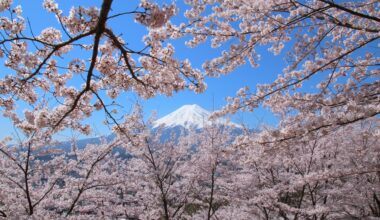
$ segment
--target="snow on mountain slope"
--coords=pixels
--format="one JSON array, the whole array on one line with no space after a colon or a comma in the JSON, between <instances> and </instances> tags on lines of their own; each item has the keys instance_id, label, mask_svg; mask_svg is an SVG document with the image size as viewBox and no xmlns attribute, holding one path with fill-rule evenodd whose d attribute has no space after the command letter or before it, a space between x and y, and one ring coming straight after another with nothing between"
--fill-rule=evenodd
<instances>
[{"instance_id":1,"label":"snow on mountain slope","mask_svg":"<svg viewBox=\"0 0 380 220\"><path fill-rule=\"evenodd\" d=\"M211 113L210 112L195 104L191 105L185 105L181 107L175 111L159 119L154 122L153 127L154 128L158 127L162 125L165 127L172 127L181 126L188 129L193 128L200 129L207 125L213 124L209 119L208 119ZM241 127L241 126L223 119L218 119L214 121L214 124Z\"/></svg>"}]
</instances>

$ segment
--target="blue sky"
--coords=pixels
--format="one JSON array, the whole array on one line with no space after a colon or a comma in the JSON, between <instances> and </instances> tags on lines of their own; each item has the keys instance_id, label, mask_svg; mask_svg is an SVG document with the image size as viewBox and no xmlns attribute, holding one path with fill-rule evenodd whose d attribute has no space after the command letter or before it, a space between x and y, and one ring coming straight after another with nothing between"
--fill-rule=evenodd
<instances>
[{"instance_id":1,"label":"blue sky","mask_svg":"<svg viewBox=\"0 0 380 220\"><path fill-rule=\"evenodd\" d=\"M274 56L264 48L258 48L261 55L260 67L254 69L248 64L239 68L231 74L217 78L206 78L208 89L202 94L198 94L188 91L182 91L170 97L160 96L147 100L143 100L132 93L127 94L123 96L118 100L126 112L130 111L133 105L137 101L143 105L146 116L150 115L152 111L157 111L157 117L161 117L169 113L186 104L197 104L208 110L217 109L223 107L226 103L225 98L228 96L234 96L237 90L244 86L249 86L253 88L258 84L272 81L280 73L285 64L283 53L278 56ZM45 28L49 26L59 27L54 15L49 14L42 9L42 1L38 0L28 1L15 0L13 5L21 4L23 8L23 15L29 19L34 32L38 34ZM114 29L116 33L123 33L123 37L129 44L131 48L140 48L144 45L141 40L142 36L146 33L146 28L134 22L133 15L128 15L111 21L110 26ZM217 49L212 49L206 44L199 47L191 49L184 46L184 40L179 40L171 43L176 46L176 56L180 59L188 58L194 66L200 69L204 60L217 56L223 48ZM260 108L251 113L239 113L232 116L232 120L238 123L244 123L253 129L262 123L274 125L277 121L270 112L264 109ZM115 0L113 6L111 14L114 14L135 9L138 4L138 0ZM102 1L96 1L84 0L80 1L66 0L57 0L59 5L67 15L69 8L73 5L78 5L87 6L96 3L99 8ZM100 122L104 120L104 112L98 112L93 117L88 120L94 127L97 134L109 133L108 129ZM0 138L14 132L11 124L5 119L0 116L0 122L2 125L0 128ZM180 7L179 16L185 11L185 7L182 1L177 1ZM2 73L2 78L9 71L0 64L0 70ZM178 16L174 18L173 23L180 21L182 19ZM83 55L79 50L77 56ZM173 1L161 1L170 3Z\"/></svg>"}]
</instances>

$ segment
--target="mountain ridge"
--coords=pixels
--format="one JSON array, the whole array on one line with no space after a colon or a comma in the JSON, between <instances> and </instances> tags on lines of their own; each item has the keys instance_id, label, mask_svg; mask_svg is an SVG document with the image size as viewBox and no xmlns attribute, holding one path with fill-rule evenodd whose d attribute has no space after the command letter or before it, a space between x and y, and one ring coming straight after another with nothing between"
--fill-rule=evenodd
<instances>
[{"instance_id":1,"label":"mountain ridge","mask_svg":"<svg viewBox=\"0 0 380 220\"><path fill-rule=\"evenodd\" d=\"M164 141L168 139L174 133L181 136L181 132L185 132L190 129L195 129L199 131L203 129L207 125L211 125L213 124L223 126L230 126L235 128L235 133L240 134L242 126L222 118L217 119L212 121L209 120L210 112L195 104L190 105L185 105L172 112L153 122L153 127L150 129L156 129L162 126L162 140ZM77 149L81 149L85 148L89 144L100 144L102 139L109 141L115 138L115 134L111 134L98 137L92 137L75 140L75 144ZM48 146L40 151L42 152L46 151L46 154L49 154L52 149L58 149L64 152L70 152L72 147L72 141L61 141L53 146Z\"/></svg>"}]
</instances>

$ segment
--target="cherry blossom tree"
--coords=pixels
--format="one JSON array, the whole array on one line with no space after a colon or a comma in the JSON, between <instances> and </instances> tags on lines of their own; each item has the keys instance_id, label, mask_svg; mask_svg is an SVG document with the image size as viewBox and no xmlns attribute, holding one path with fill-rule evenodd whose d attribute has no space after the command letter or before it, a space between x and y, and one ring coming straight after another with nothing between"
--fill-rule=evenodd
<instances>
[{"instance_id":1,"label":"cherry blossom tree","mask_svg":"<svg viewBox=\"0 0 380 220\"><path fill-rule=\"evenodd\" d=\"M159 217L166 219L218 219L227 211L218 211L234 204L231 197L234 185L233 178L238 171L233 162L237 160L235 150L232 145L234 139L233 128L226 126L210 125L201 130L184 131L180 134L174 133L170 139L163 139L163 134L159 129L152 132L146 128L142 131L136 131L144 141L137 141L141 145L128 147L134 158L127 162L129 169L127 176L129 190L133 191L127 200L136 216L142 219L149 219Z\"/></svg>"},{"instance_id":2,"label":"cherry blossom tree","mask_svg":"<svg viewBox=\"0 0 380 220\"><path fill-rule=\"evenodd\" d=\"M257 205L265 219L278 218L306 218L321 219L353 216L359 218L366 216L377 216L378 194L372 194L371 202L365 202L360 204L372 204L365 207L351 204L349 209L343 192L351 191L335 183L341 181L349 184L356 185L358 179L366 179L370 182L376 181L379 168L377 163L369 164L366 159L354 157L365 148L374 157L368 160L377 161L378 143L359 145L357 140L366 140L365 126L360 125L373 121L378 125L379 103L379 59L376 53L378 49L380 25L378 3L373 1L342 1L338 2L326 0L302 1L285 0L278 1L186 1L192 8L185 13L190 22L175 27L179 34L194 36L187 43L192 47L211 42L211 47L222 48L223 52L220 57L212 58L202 65L209 76L227 74L248 62L255 68L259 65L260 55L258 51L266 48L275 55L286 53L286 66L274 81L267 84L257 85L253 92L247 86L238 91L236 97L228 98L229 104L220 111L214 114L215 117L239 111L253 111L260 106L266 107L280 117L279 125L274 128L263 128L261 132L253 138L248 135L242 136L240 140L249 140L245 147L250 150L246 153L247 172L257 173L255 177L246 182L253 195L245 203ZM312 186L307 186L302 179L294 189L292 184L300 179L294 175L307 175L307 164L314 165L314 161L319 161L318 175L309 174L313 181ZM368 132L376 141L378 126ZM329 198L334 200L330 206L336 205L334 210L328 209ZM346 132L349 140L337 138ZM332 172L321 174L325 168ZM341 198L333 197L335 193L339 194ZM322 193L324 187L331 189ZM303 161L303 166L297 163ZM334 165L328 165L332 160ZM359 183L366 187L370 185ZM363 197L357 194L358 199ZM254 210L251 215L258 212Z\"/></svg>"},{"instance_id":3,"label":"cherry blossom tree","mask_svg":"<svg viewBox=\"0 0 380 220\"><path fill-rule=\"evenodd\" d=\"M44 0L42 6L57 22L55 27L47 27L39 33L35 33L31 22L23 16L22 6L13 4L13 1L0 1L1 20L0 33L0 54L8 71L0 80L0 107L4 116L11 121L20 134L20 141L5 139L1 144L1 186L1 215L17 218L28 215L38 218L76 215L80 216L99 214L89 210L117 204L108 200L104 202L108 192L117 187L118 180L113 172L115 160L111 153L118 144L119 139L97 146L89 146L83 151L74 152L73 158L60 154L46 161L39 159L41 155L53 155L52 149L44 153L44 147L53 145L52 136L60 132L69 129L86 134L91 133L91 127L82 121L97 111L103 110L110 124L114 124L116 132L121 132L129 141L133 141L126 129L135 126L129 122L122 127L117 119L115 100L120 94L132 91L142 98L150 98L158 94L171 95L175 92L186 89L202 92L205 88L202 75L199 70L192 68L189 60L178 60L173 56L175 49L169 42L164 26L176 12L176 5L162 6L143 0L136 10L116 14L112 12L113 0L104 0L99 7L73 7L68 11L62 11L54 0ZM145 45L139 50L130 48L120 32L110 24L111 20L122 19L128 16L147 28L146 36L141 36ZM110 217L110 212L98 210L102 215ZM21 105L24 111L17 110Z\"/></svg>"},{"instance_id":4,"label":"cherry blossom tree","mask_svg":"<svg viewBox=\"0 0 380 220\"><path fill-rule=\"evenodd\" d=\"M189 200L190 195L195 188L194 183L195 176L188 175L188 170L193 168L190 163L192 142L188 138L188 136L182 136L178 134L174 134L169 137L165 137L160 128L151 131L151 121L146 124L142 121L141 109L137 108L132 120L140 120L141 122L139 126L132 129L136 136L131 140L122 141L127 144L123 146L133 157L127 161L127 167L125 171L126 184L126 188L130 193L125 196L125 202L130 205L126 209L127 216L142 219L153 219L158 218L167 219L181 219L181 216L186 215L184 212ZM122 131L120 138L124 140L124 134ZM127 122L130 124L131 118Z\"/></svg>"},{"instance_id":5,"label":"cherry blossom tree","mask_svg":"<svg viewBox=\"0 0 380 220\"><path fill-rule=\"evenodd\" d=\"M220 214L220 210L226 206L230 206L233 203L230 191L233 191L234 184L233 177L239 172L234 163L237 159L235 150L232 146L234 138L233 131L233 127L211 124L205 127L201 132L194 131L190 134L190 138L197 140L193 145L196 146L195 152L192 158L192 169L188 172L196 177L196 183L195 190L193 194L194 200L191 205L196 208L195 212L191 217L198 219L218 219L224 214Z\"/></svg>"},{"instance_id":6,"label":"cherry blossom tree","mask_svg":"<svg viewBox=\"0 0 380 220\"><path fill-rule=\"evenodd\" d=\"M277 1L189 1L191 8L185 14L189 20L188 24L179 25L176 30L182 35L191 34L194 39L187 41L188 45L193 47L211 40L211 47L220 47L224 49L220 57L214 58L204 63L203 67L208 75L227 74L248 61L254 67L258 66L260 55L257 48L266 48L275 55L286 53L286 61L287 65L274 81L267 84L259 85L251 92L247 86L239 90L236 97L229 99L230 103L219 114L234 113L240 110L252 111L260 105L268 106L274 113L287 117L282 122L282 129L278 129L278 134L274 134L270 140L262 140L266 142L287 139L302 136L306 133L322 130L326 132L337 127L375 116L379 114L379 59L376 53L378 49L380 25L378 3L374 1L342 1L338 3L328 0L298 1L291 0ZM314 87L313 93L308 89L304 89L305 85Z\"/></svg>"},{"instance_id":7,"label":"cherry blossom tree","mask_svg":"<svg viewBox=\"0 0 380 220\"><path fill-rule=\"evenodd\" d=\"M85 219L98 217L107 218L172 219L327 219L380 217L380 163L379 124L380 100L379 61L380 13L378 1L286 0L249 1L239 0L185 0L189 7L181 25L170 20L179 11L175 4L165 5L146 0L141 0L135 10L116 13L112 10L115 4L112 0L104 0L96 7L73 7L68 11L63 11L54 0L43 0L42 6L56 21L56 25L35 33L32 22L23 16L22 6L13 4L13 0L1 0L0 5L0 56L7 70L0 79L0 108L3 116L10 120L19 134L18 138L6 138L0 141L0 216L19 219L66 218ZM280 122L276 127L263 127L257 132L246 131L234 141L229 129L223 130L216 126L167 140L162 140L160 131L151 131L150 122L144 123L141 107L120 119L117 113L120 95L132 92L139 97L148 99L161 94L169 96L186 89L199 93L207 89L203 77L215 77L230 73L248 62L253 67L260 65L260 52L263 48L276 55L285 54L286 66L274 81L267 84L242 87L214 117L241 111L253 111L260 106L266 107L279 116ZM74 148L69 152L61 152L54 148L54 135L67 130L88 134L93 130L86 120L97 111L103 111L116 136L113 140L109 140L80 149ZM210 47L224 50L219 57L212 57L204 62L201 70L192 67L190 59L178 60L172 42L177 39L189 39L185 44L190 47L211 43ZM131 47L124 32L112 24L116 19L131 19L146 28L146 34L140 37L144 45L138 49ZM127 152L131 158L126 159L114 153L117 148Z\"/></svg>"},{"instance_id":8,"label":"cherry blossom tree","mask_svg":"<svg viewBox=\"0 0 380 220\"><path fill-rule=\"evenodd\" d=\"M57 218L74 215L85 217L94 216L115 216L115 214L107 203L118 204L116 192L116 187L122 183L122 180L119 167L115 165L120 159L111 154L112 150L121 142L117 140L107 143L92 145L87 145L85 149L76 150L68 154L63 152L62 149L51 147L46 149L46 144L54 144L46 141L36 131L24 141L16 144L5 142L1 143L1 162L0 169L1 175L0 180L1 190L0 194L2 209L2 213L12 218L24 218L27 216L33 216L36 218Z\"/></svg>"},{"instance_id":9,"label":"cherry blossom tree","mask_svg":"<svg viewBox=\"0 0 380 220\"><path fill-rule=\"evenodd\" d=\"M180 61L174 58L174 47L169 43L165 42L168 38L165 26L171 16L177 12L174 5L160 7L156 4L146 1L142 1L137 10L114 15L111 11L113 0L104 0L100 8L92 7L72 7L68 13L61 10L56 2L52 0L45 0L43 4L44 9L52 14L57 19L57 27L48 27L39 34L35 34L23 16L21 6L12 5L12 1L1 1L1 12L8 12L8 16L3 16L1 20L1 55L5 60L5 66L11 71L0 80L1 95L0 105L5 111L5 116L11 119L17 103L22 102L31 105L36 105L45 97L52 97L53 101L49 99L50 108L41 116L45 119L38 126L46 128L48 132L53 133L68 128L79 130L85 133L90 132L90 127L81 123L81 119L89 117L95 111L103 110L111 123L117 123L112 106L112 100L116 99L121 93L132 91L144 98L149 98L159 94L171 95L177 91L187 89L202 92L205 88L201 71L192 68L189 60ZM109 24L111 20L123 18L132 14L133 19L147 27L147 34L142 36L145 46L139 50L132 50L118 31ZM20 122L14 121L16 127L22 126ZM67 58L63 63L59 59L63 56ZM87 54L78 56L79 51ZM72 80L79 82L72 86Z\"/></svg>"},{"instance_id":10,"label":"cherry blossom tree","mask_svg":"<svg viewBox=\"0 0 380 220\"><path fill-rule=\"evenodd\" d=\"M245 135L238 138L236 145L243 153L240 161L242 169L240 173L245 177L238 186L236 198L243 199L237 204L249 205L250 209L245 209L250 215L260 219L342 219L353 218L378 217L379 205L378 201L379 191L379 165L378 120L371 120L353 124L349 127L340 128L331 134L320 137L312 141L308 139L293 139L286 142L280 142L275 145L267 146L261 146L257 144L264 132L249 137Z\"/></svg>"}]
</instances>

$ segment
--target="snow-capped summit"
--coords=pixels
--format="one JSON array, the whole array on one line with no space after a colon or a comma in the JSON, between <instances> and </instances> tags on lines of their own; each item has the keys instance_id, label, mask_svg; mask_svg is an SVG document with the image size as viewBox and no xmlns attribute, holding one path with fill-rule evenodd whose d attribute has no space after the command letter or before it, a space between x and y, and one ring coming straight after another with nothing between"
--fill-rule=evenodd
<instances>
[{"instance_id":1,"label":"snow-capped summit","mask_svg":"<svg viewBox=\"0 0 380 220\"><path fill-rule=\"evenodd\" d=\"M188 129L191 128L201 129L206 125L213 123L209 120L210 112L195 104L191 105L185 105L181 107L175 111L159 119L154 122L153 127L154 128L158 127L162 125L165 127L172 127L181 126ZM214 124L231 126L240 127L240 126L234 123L228 121L224 119L218 119L213 121Z\"/></svg>"}]
</instances>

